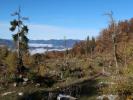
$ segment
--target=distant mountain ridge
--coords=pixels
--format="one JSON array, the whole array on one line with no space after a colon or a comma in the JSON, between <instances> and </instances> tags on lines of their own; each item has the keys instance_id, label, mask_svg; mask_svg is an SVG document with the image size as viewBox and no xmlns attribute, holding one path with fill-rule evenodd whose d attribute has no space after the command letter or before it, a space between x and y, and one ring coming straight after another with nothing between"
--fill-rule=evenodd
<instances>
[{"instance_id":1,"label":"distant mountain ridge","mask_svg":"<svg viewBox=\"0 0 133 100\"><path fill-rule=\"evenodd\" d=\"M66 47L68 48L72 48L72 47L76 42L80 42L81 40L67 39L68 40L59 39L61 40L51 39L49 40L30 40L29 43L32 44L32 43L37 44L52 44L54 47L65 46L65 40L66 42ZM15 47L14 46L14 44L12 40L6 39L0 39L0 45L6 45L11 48Z\"/></svg>"},{"instance_id":2,"label":"distant mountain ridge","mask_svg":"<svg viewBox=\"0 0 133 100\"><path fill-rule=\"evenodd\" d=\"M0 39L0 45L5 45L9 47L9 48L13 48L14 46L14 44L12 40L6 39Z\"/></svg>"}]
</instances>

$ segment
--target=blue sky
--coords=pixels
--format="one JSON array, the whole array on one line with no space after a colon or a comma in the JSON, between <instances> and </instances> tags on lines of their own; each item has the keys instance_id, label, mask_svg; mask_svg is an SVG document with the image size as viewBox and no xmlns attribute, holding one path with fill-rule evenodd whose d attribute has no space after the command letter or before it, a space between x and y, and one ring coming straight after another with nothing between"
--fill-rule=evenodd
<instances>
[{"instance_id":1,"label":"blue sky","mask_svg":"<svg viewBox=\"0 0 133 100\"><path fill-rule=\"evenodd\" d=\"M120 20L128 19L133 17L133 13L132 9L133 9L132 3L133 5L133 0L0 0L0 38L2 38L11 39L11 35L14 34L9 31L9 22L15 17L10 16L11 13L17 10L18 6L21 5L22 14L23 16L27 16L29 17L29 21L24 22L29 26L29 33L28 37L31 39L63 39L64 35L66 38L77 39L84 39L88 36L98 36L100 31L104 28L107 27L109 21L107 17L103 15L103 14L112 10L114 13L114 17L117 21Z\"/></svg>"}]
</instances>

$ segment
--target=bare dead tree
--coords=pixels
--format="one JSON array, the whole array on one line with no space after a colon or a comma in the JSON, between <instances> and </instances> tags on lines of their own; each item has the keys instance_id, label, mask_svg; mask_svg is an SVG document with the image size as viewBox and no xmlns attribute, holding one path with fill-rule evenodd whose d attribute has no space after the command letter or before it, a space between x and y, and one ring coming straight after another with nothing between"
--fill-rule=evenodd
<instances>
[{"instance_id":1,"label":"bare dead tree","mask_svg":"<svg viewBox=\"0 0 133 100\"><path fill-rule=\"evenodd\" d=\"M118 67L119 69L118 64L117 51L117 34L116 27L116 23L113 17L113 12L112 11L108 13L105 13L105 15L107 15L110 19L110 24L112 25L113 29L112 38L113 50L113 54L116 68L116 73L118 73L119 72Z\"/></svg>"}]
</instances>

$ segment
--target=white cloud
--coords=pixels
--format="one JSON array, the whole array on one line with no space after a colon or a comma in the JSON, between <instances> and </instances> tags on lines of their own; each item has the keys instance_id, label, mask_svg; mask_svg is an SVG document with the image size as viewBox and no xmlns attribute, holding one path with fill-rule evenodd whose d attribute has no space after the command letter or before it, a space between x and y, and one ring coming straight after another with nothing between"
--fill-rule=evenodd
<instances>
[{"instance_id":1,"label":"white cloud","mask_svg":"<svg viewBox=\"0 0 133 100\"><path fill-rule=\"evenodd\" d=\"M88 36L97 36L98 34L98 30L94 29L85 29L73 28L69 28L57 26L48 25L40 24L30 24L28 25L29 29L29 32L28 37L31 39L63 39L65 35L67 39L84 39ZM0 22L0 39L1 37L4 38L11 38L11 34L13 34L13 33L9 31L9 23L4 23Z\"/></svg>"},{"instance_id":2,"label":"white cloud","mask_svg":"<svg viewBox=\"0 0 133 100\"><path fill-rule=\"evenodd\" d=\"M40 39L63 39L64 36L66 36L66 38L77 39L85 39L88 35L91 36L97 36L98 34L98 30L92 29L86 29L70 28L63 27L48 25L43 25L31 24L30 26L29 24L29 29L30 29L29 33L33 34L28 36L32 36L29 38L37 39L35 38Z\"/></svg>"}]
</instances>

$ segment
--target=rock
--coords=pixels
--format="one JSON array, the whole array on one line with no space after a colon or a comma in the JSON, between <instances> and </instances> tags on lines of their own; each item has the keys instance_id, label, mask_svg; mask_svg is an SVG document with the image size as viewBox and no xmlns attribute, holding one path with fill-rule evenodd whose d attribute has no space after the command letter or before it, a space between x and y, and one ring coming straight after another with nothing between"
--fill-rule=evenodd
<instances>
[{"instance_id":1,"label":"rock","mask_svg":"<svg viewBox=\"0 0 133 100\"><path fill-rule=\"evenodd\" d=\"M28 78L23 78L24 82L27 82L28 80Z\"/></svg>"},{"instance_id":2,"label":"rock","mask_svg":"<svg viewBox=\"0 0 133 100\"><path fill-rule=\"evenodd\" d=\"M17 85L16 81L14 84L13 82L13 86L16 87Z\"/></svg>"},{"instance_id":3,"label":"rock","mask_svg":"<svg viewBox=\"0 0 133 100\"><path fill-rule=\"evenodd\" d=\"M103 100L104 98L108 98L108 100L117 100L115 99L119 96L118 95L114 95L110 94L111 95L102 95L97 97L97 100Z\"/></svg>"},{"instance_id":4,"label":"rock","mask_svg":"<svg viewBox=\"0 0 133 100\"><path fill-rule=\"evenodd\" d=\"M23 82L23 85L26 85L27 83L28 82Z\"/></svg>"},{"instance_id":5,"label":"rock","mask_svg":"<svg viewBox=\"0 0 133 100\"><path fill-rule=\"evenodd\" d=\"M41 85L38 83L34 86L39 87Z\"/></svg>"},{"instance_id":6,"label":"rock","mask_svg":"<svg viewBox=\"0 0 133 100\"><path fill-rule=\"evenodd\" d=\"M19 92L18 94L19 96L23 96L23 92Z\"/></svg>"},{"instance_id":7,"label":"rock","mask_svg":"<svg viewBox=\"0 0 133 100\"><path fill-rule=\"evenodd\" d=\"M115 99L119 96L118 95L114 95L110 94L112 95L108 95L109 100L117 100Z\"/></svg>"},{"instance_id":8,"label":"rock","mask_svg":"<svg viewBox=\"0 0 133 100\"><path fill-rule=\"evenodd\" d=\"M19 77L20 78L24 77L20 74Z\"/></svg>"}]
</instances>

